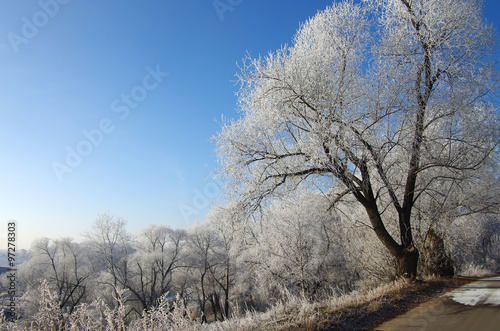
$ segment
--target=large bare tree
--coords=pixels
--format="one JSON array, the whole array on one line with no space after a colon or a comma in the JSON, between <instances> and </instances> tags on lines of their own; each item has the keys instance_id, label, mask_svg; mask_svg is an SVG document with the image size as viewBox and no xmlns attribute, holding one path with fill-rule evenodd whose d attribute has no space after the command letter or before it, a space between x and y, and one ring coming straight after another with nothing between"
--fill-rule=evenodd
<instances>
[{"instance_id":1,"label":"large bare tree","mask_svg":"<svg viewBox=\"0 0 500 331\"><path fill-rule=\"evenodd\" d=\"M221 169L219 173L227 194L253 209L270 198L286 194L300 185L308 185L326 192L334 206L350 195L362 206L378 238L398 261L398 274L416 276L419 253L414 244L412 229L412 210L420 197L439 195L442 187L465 180L484 165L498 160L499 124L494 98L490 98L498 88L493 54L496 41L493 28L482 19L482 2L474 0L365 0L358 4L350 1L335 3L302 25L290 47L283 47L264 58L245 58L239 78L241 86L239 93L240 119L224 123L221 131L216 138Z\"/></svg>"}]
</instances>

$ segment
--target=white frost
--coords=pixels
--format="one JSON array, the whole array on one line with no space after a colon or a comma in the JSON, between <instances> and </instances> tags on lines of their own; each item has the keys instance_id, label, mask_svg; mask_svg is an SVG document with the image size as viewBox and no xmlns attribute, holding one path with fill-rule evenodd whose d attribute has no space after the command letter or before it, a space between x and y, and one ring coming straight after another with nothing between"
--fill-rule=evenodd
<instances>
[{"instance_id":1,"label":"white frost","mask_svg":"<svg viewBox=\"0 0 500 331\"><path fill-rule=\"evenodd\" d=\"M456 302L466 305L474 306L480 304L500 305L500 288L498 285L492 286L493 281L500 285L500 277L493 278L489 278L479 282L464 286L445 295L445 296L449 297Z\"/></svg>"}]
</instances>

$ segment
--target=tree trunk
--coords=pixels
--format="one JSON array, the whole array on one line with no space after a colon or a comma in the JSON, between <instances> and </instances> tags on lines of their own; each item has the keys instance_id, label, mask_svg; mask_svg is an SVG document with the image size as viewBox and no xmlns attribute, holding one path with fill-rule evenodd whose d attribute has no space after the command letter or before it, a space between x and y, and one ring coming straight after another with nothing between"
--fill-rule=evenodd
<instances>
[{"instance_id":1,"label":"tree trunk","mask_svg":"<svg viewBox=\"0 0 500 331\"><path fill-rule=\"evenodd\" d=\"M411 278L415 278L417 275L417 268L419 257L419 253L413 244L411 232L409 229L409 222L407 222L408 227L401 227L401 241L407 241L402 244L397 243L387 230L383 222L375 202L371 203L366 203L365 208L376 235L384 245L397 260L397 276Z\"/></svg>"},{"instance_id":2,"label":"tree trunk","mask_svg":"<svg viewBox=\"0 0 500 331\"><path fill-rule=\"evenodd\" d=\"M214 321L217 322L218 320L219 305L218 304L218 298L215 293L213 293L209 295L210 302L211 304L212 310L214 317Z\"/></svg>"},{"instance_id":3,"label":"tree trunk","mask_svg":"<svg viewBox=\"0 0 500 331\"><path fill-rule=\"evenodd\" d=\"M226 261L225 280L226 282L224 290L224 318L227 319L229 318L229 296L230 282L230 278L229 272L230 272L229 268L230 268L229 264L229 260L227 257Z\"/></svg>"},{"instance_id":4,"label":"tree trunk","mask_svg":"<svg viewBox=\"0 0 500 331\"><path fill-rule=\"evenodd\" d=\"M199 301L201 313L202 314L201 319L202 324L207 322L205 308L207 298L205 294L204 280L205 276L206 270L202 273L201 278L201 300Z\"/></svg>"},{"instance_id":5,"label":"tree trunk","mask_svg":"<svg viewBox=\"0 0 500 331\"><path fill-rule=\"evenodd\" d=\"M429 275L450 276L454 276L454 264L452 259L446 249L442 235L430 228L427 232L422 248L422 254L423 252L422 260L423 272Z\"/></svg>"},{"instance_id":6,"label":"tree trunk","mask_svg":"<svg viewBox=\"0 0 500 331\"><path fill-rule=\"evenodd\" d=\"M417 269L419 258L419 252L414 246L409 249L402 249L400 254L396 255L397 265L397 276L408 278L415 278L417 275Z\"/></svg>"}]
</instances>

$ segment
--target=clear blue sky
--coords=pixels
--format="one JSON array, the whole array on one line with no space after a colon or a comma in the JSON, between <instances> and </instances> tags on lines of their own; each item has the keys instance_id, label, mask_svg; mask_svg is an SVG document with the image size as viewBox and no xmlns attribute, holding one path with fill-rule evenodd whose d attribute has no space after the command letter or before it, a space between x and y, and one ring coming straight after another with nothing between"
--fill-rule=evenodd
<instances>
[{"instance_id":1,"label":"clear blue sky","mask_svg":"<svg viewBox=\"0 0 500 331\"><path fill-rule=\"evenodd\" d=\"M209 208L207 200L216 198L216 187L209 179L210 170L216 167L214 145L209 139L219 131L221 115L236 117L235 76L237 65L248 51L255 56L272 51L289 42L300 24L333 1L307 1L221 0L228 10L217 13L212 0L157 0L145 1L119 0L97 1L69 0L43 0L39 1L0 1L0 216L0 249L4 249L8 220L18 221L18 244L27 248L34 238L70 236L79 239L80 234L89 229L98 214L107 212L127 220L129 232L137 233L148 224L168 224L174 227L190 227L198 218L201 222ZM498 28L499 2L487 0L486 15Z\"/></svg>"}]
</instances>

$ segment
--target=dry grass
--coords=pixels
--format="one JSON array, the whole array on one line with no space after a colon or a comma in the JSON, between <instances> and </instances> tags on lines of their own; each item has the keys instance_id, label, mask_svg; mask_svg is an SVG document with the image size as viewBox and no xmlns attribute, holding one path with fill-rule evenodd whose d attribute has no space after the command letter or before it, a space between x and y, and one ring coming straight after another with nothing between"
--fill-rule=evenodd
<instances>
[{"instance_id":1,"label":"dry grass","mask_svg":"<svg viewBox=\"0 0 500 331\"><path fill-rule=\"evenodd\" d=\"M296 330L371 330L377 325L396 316L404 313L420 304L429 300L443 293L477 279L477 278L463 278L437 279L429 279L411 282L407 281L396 282L389 285L380 287L371 292L366 295L361 295L356 299L356 303L338 308L329 312L326 310L314 325L310 322L296 328Z\"/></svg>"},{"instance_id":2,"label":"dry grass","mask_svg":"<svg viewBox=\"0 0 500 331\"><path fill-rule=\"evenodd\" d=\"M236 319L213 325L213 330L332 330L371 330L377 325L409 310L421 303L425 302L443 293L477 279L470 277L460 277L447 279L435 278L429 278L417 281L400 280L363 292L354 292L347 295L332 298L326 302L318 303L308 303L295 299L285 304L279 305L264 314L250 314L244 319Z\"/></svg>"}]
</instances>

